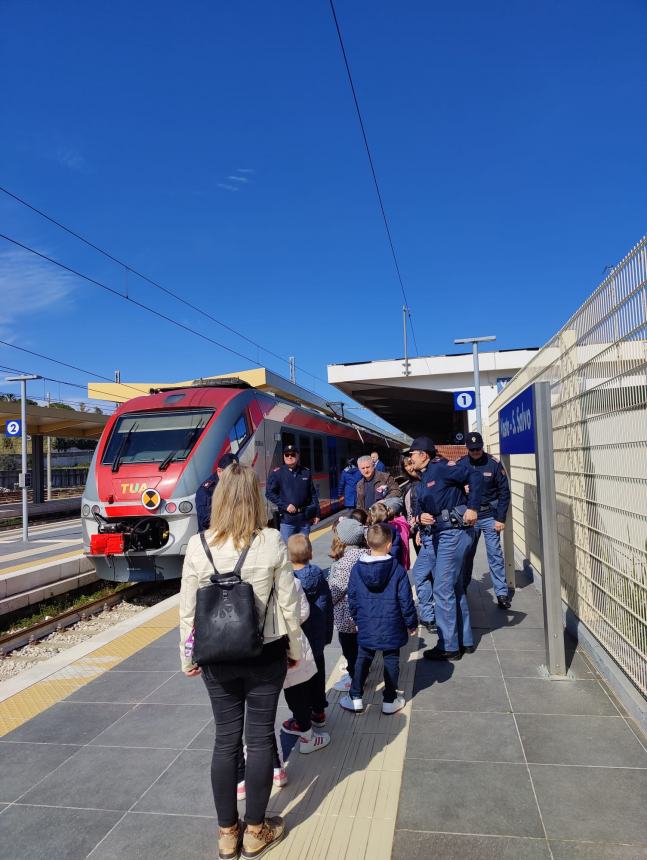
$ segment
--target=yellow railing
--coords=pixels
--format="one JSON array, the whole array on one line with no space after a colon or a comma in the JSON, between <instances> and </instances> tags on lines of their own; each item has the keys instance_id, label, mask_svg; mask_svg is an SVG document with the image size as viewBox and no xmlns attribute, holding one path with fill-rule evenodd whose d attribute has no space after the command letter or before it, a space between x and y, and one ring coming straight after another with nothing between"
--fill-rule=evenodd
<instances>
[{"instance_id":1,"label":"yellow railing","mask_svg":"<svg viewBox=\"0 0 647 860\"><path fill-rule=\"evenodd\" d=\"M494 455L499 447L498 410L534 381L549 381L551 388L562 597L571 611L591 632L643 694L647 694L647 236L614 269L553 339L508 383L489 408L488 445ZM534 456L520 455L511 457L512 510L515 547L540 574Z\"/></svg>"}]
</instances>

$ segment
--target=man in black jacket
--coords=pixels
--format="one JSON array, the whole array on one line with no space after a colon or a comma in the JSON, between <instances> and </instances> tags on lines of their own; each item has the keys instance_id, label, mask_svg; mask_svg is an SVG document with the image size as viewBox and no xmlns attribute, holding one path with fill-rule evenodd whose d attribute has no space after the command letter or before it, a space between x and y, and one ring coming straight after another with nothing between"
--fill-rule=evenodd
<instances>
[{"instance_id":1,"label":"man in black jacket","mask_svg":"<svg viewBox=\"0 0 647 860\"><path fill-rule=\"evenodd\" d=\"M466 443L469 453L458 462L479 471L483 479L483 494L477 520L474 529L476 536L472 546L466 554L463 567L463 579L465 590L472 578L473 563L481 531L484 535L490 574L498 605L502 609L509 609L511 605L508 586L506 581L504 560L501 545L500 535L504 528L510 501L510 491L508 478L505 469L500 462L486 452L481 434L474 432L468 434Z\"/></svg>"}]
</instances>

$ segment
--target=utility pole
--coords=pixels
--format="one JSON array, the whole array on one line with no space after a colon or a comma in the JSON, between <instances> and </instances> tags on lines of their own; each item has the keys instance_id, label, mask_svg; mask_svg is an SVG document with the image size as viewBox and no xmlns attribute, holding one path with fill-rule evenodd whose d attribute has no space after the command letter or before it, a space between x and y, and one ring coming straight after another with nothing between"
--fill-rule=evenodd
<instances>
[{"instance_id":1,"label":"utility pole","mask_svg":"<svg viewBox=\"0 0 647 860\"><path fill-rule=\"evenodd\" d=\"M47 499L49 502L52 498L52 483L51 460L51 435L47 435L47 459L46 463L47 477ZM51 404L51 395L48 391L47 396L47 400L48 408Z\"/></svg>"},{"instance_id":2,"label":"utility pole","mask_svg":"<svg viewBox=\"0 0 647 860\"><path fill-rule=\"evenodd\" d=\"M5 377L7 382L21 382L21 388L21 473L19 479L19 486L22 492L22 538L23 542L28 542L29 538L28 533L28 500L27 496L28 492L27 481L27 431L26 408L26 385L27 381L42 379L37 375L25 375Z\"/></svg>"},{"instance_id":3,"label":"utility pole","mask_svg":"<svg viewBox=\"0 0 647 860\"><path fill-rule=\"evenodd\" d=\"M405 304L402 309L403 311L403 329L404 351L404 376L410 376L408 354L407 331L407 319L408 309Z\"/></svg>"},{"instance_id":4,"label":"utility pole","mask_svg":"<svg viewBox=\"0 0 647 860\"><path fill-rule=\"evenodd\" d=\"M121 382L121 375L120 370L115 370L114 374L115 382L115 383L120 384Z\"/></svg>"},{"instance_id":5,"label":"utility pole","mask_svg":"<svg viewBox=\"0 0 647 860\"><path fill-rule=\"evenodd\" d=\"M289 370L290 382L296 383L296 361L294 356L289 356Z\"/></svg>"},{"instance_id":6,"label":"utility pole","mask_svg":"<svg viewBox=\"0 0 647 860\"><path fill-rule=\"evenodd\" d=\"M496 340L496 336L485 336L481 337L455 339L454 344L461 344L472 343L473 366L475 393L475 407L476 413L477 431L482 434L481 398L480 387L480 376L479 361L478 344L482 342L490 342Z\"/></svg>"}]
</instances>

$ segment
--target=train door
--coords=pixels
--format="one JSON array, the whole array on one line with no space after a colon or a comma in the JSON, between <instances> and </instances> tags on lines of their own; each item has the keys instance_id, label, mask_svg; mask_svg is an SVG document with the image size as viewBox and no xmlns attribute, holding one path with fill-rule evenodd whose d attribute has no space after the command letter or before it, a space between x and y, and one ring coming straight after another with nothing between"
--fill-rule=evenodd
<instances>
[{"instance_id":1,"label":"train door","mask_svg":"<svg viewBox=\"0 0 647 860\"><path fill-rule=\"evenodd\" d=\"M338 499L339 493L338 488L339 486L337 454L337 438L328 435L327 440L328 468L329 480L329 493L332 505Z\"/></svg>"}]
</instances>

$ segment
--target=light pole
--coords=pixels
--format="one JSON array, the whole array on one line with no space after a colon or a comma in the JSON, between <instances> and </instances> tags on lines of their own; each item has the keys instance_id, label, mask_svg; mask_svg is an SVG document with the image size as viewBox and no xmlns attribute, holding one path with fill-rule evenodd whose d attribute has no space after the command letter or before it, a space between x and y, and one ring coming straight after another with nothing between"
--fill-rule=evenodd
<instances>
[{"instance_id":1,"label":"light pole","mask_svg":"<svg viewBox=\"0 0 647 860\"><path fill-rule=\"evenodd\" d=\"M472 343L474 383L475 389L475 404L477 427L477 431L482 435L481 401L478 344L481 342L490 342L496 340L496 336L485 336L481 337L455 339L454 344L461 344Z\"/></svg>"},{"instance_id":2,"label":"light pole","mask_svg":"<svg viewBox=\"0 0 647 860\"><path fill-rule=\"evenodd\" d=\"M23 542L28 542L29 538L28 533L28 504L27 493L28 491L26 478L27 470L27 432L26 409L26 385L27 381L39 379L43 377L36 375L25 374L25 375L12 376L4 378L8 382L21 382L21 442L22 460L21 473L19 479L19 485L22 491L22 538Z\"/></svg>"}]
</instances>

